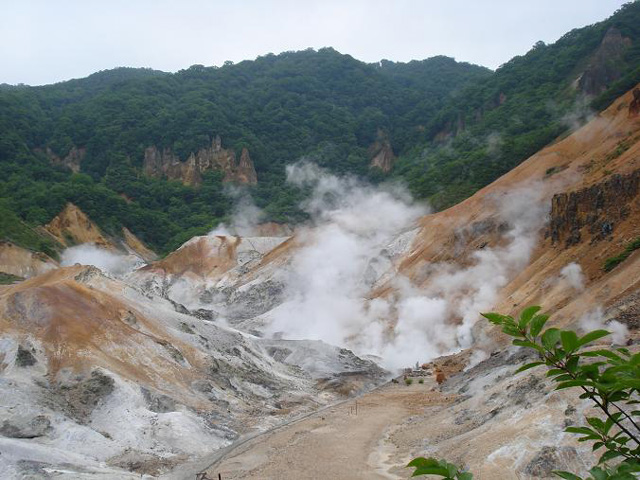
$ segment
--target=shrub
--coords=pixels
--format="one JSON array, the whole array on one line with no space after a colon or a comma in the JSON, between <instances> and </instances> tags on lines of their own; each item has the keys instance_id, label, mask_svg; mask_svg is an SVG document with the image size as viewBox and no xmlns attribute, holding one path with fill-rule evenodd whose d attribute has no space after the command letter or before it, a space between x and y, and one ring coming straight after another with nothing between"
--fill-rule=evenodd
<instances>
[{"instance_id":1,"label":"shrub","mask_svg":"<svg viewBox=\"0 0 640 480\"><path fill-rule=\"evenodd\" d=\"M604 263L603 268L606 272L610 272L612 270L629 257L636 249L640 248L640 237L635 239L627 244L624 251L616 256L607 258Z\"/></svg>"},{"instance_id":2,"label":"shrub","mask_svg":"<svg viewBox=\"0 0 640 480\"><path fill-rule=\"evenodd\" d=\"M405 378L405 380L404 380L406 385L408 386L412 384L413 383L413 379L411 378Z\"/></svg>"},{"instance_id":3,"label":"shrub","mask_svg":"<svg viewBox=\"0 0 640 480\"><path fill-rule=\"evenodd\" d=\"M424 384L424 379L420 378L422 379L419 379L418 383L420 384Z\"/></svg>"}]
</instances>

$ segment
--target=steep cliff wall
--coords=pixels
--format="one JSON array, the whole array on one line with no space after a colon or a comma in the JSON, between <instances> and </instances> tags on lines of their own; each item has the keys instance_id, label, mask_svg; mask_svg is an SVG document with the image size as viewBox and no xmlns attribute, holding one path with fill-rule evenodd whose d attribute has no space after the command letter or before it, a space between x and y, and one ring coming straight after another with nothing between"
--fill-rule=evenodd
<instances>
[{"instance_id":1,"label":"steep cliff wall","mask_svg":"<svg viewBox=\"0 0 640 480\"><path fill-rule=\"evenodd\" d=\"M143 173L147 176L158 178L163 177L173 180L181 180L185 185L199 186L202 181L202 173L209 171L220 171L224 173L224 181L245 184L257 184L257 176L254 165L247 149L243 148L239 162L236 158L236 153L232 150L222 148L221 140L218 135L212 142L211 146L201 149L195 153L191 153L184 162L168 148L161 151L154 146L148 147L145 151L143 166Z\"/></svg>"},{"instance_id":2,"label":"steep cliff wall","mask_svg":"<svg viewBox=\"0 0 640 480\"><path fill-rule=\"evenodd\" d=\"M630 217L632 211L638 211L638 197L640 182L640 169L629 174L623 175L616 174L602 182L574 192L556 194L552 199L550 218L549 233L554 244L559 243L567 247L578 243L582 240L586 240L592 244L612 237L617 225Z\"/></svg>"},{"instance_id":3,"label":"steep cliff wall","mask_svg":"<svg viewBox=\"0 0 640 480\"><path fill-rule=\"evenodd\" d=\"M631 44L630 40L623 37L620 31L616 27L611 27L606 33L600 45L592 57L590 63L578 81L578 86L581 91L589 95L597 95L603 92L613 82L620 78L620 64L624 54L627 49Z\"/></svg>"},{"instance_id":4,"label":"steep cliff wall","mask_svg":"<svg viewBox=\"0 0 640 480\"><path fill-rule=\"evenodd\" d=\"M391 171L395 162L396 158L387 135L381 131L378 131L377 140L369 147L368 152L370 160L370 168L376 167L380 169L385 173Z\"/></svg>"},{"instance_id":5,"label":"steep cliff wall","mask_svg":"<svg viewBox=\"0 0 640 480\"><path fill-rule=\"evenodd\" d=\"M86 155L86 148L80 148L73 146L67 155L63 157L56 155L48 146L45 151L47 156L53 164L63 166L76 173L80 172L81 168L81 164Z\"/></svg>"}]
</instances>

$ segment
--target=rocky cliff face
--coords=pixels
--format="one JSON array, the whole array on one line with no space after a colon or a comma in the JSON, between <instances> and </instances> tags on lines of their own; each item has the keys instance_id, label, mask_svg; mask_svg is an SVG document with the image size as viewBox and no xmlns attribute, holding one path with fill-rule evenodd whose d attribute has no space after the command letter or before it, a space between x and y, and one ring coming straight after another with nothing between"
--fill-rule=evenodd
<instances>
[{"instance_id":1,"label":"rocky cliff face","mask_svg":"<svg viewBox=\"0 0 640 480\"><path fill-rule=\"evenodd\" d=\"M624 175L614 175L610 178L602 182L574 192L557 194L553 197L550 217L549 234L554 244L562 244L567 247L588 239L592 244L603 240L612 236L618 223L627 219L633 210L637 210L638 206L637 202L640 184L640 169L630 174Z\"/></svg>"},{"instance_id":2,"label":"rocky cliff face","mask_svg":"<svg viewBox=\"0 0 640 480\"><path fill-rule=\"evenodd\" d=\"M370 168L376 167L380 169L385 173L390 172L395 162L396 158L394 154L387 134L379 130L376 141L369 147L368 152L370 159Z\"/></svg>"},{"instance_id":3,"label":"rocky cliff face","mask_svg":"<svg viewBox=\"0 0 640 480\"><path fill-rule=\"evenodd\" d=\"M216 136L212 142L211 146L190 154L187 160L183 161L168 148L161 151L154 146L148 147L145 151L143 166L143 173L147 176L158 178L165 177L171 180L181 180L185 185L198 186L202 181L202 173L209 171L222 171L225 175L224 182L235 182L243 184L257 184L257 175L254 166L247 149L243 148L239 162L236 158L236 153L232 150L222 148L220 136Z\"/></svg>"},{"instance_id":4,"label":"rocky cliff face","mask_svg":"<svg viewBox=\"0 0 640 480\"><path fill-rule=\"evenodd\" d=\"M620 71L617 64L621 61L626 50L631 44L630 40L623 37L620 31L612 26L606 33L600 45L594 54L587 68L578 81L578 86L581 91L589 95L597 95L601 93L613 82L620 78Z\"/></svg>"},{"instance_id":5,"label":"rocky cliff face","mask_svg":"<svg viewBox=\"0 0 640 480\"><path fill-rule=\"evenodd\" d=\"M78 148L73 146L67 155L63 157L57 156L48 146L45 152L47 156L53 164L60 165L68 168L75 173L79 172L81 168L81 163L86 154L86 148Z\"/></svg>"},{"instance_id":6,"label":"rocky cliff face","mask_svg":"<svg viewBox=\"0 0 640 480\"><path fill-rule=\"evenodd\" d=\"M65 247L81 244L91 244L103 249L136 255L145 261L155 260L158 256L148 248L130 231L126 227L122 229L122 238L114 238L104 234L101 230L85 213L72 203L68 203L65 207L50 223L43 227L43 230L53 237L59 244Z\"/></svg>"},{"instance_id":7,"label":"rocky cliff face","mask_svg":"<svg viewBox=\"0 0 640 480\"><path fill-rule=\"evenodd\" d=\"M633 118L637 117L640 113L640 89L637 88L633 90L633 95L634 97L629 106L629 118Z\"/></svg>"}]
</instances>

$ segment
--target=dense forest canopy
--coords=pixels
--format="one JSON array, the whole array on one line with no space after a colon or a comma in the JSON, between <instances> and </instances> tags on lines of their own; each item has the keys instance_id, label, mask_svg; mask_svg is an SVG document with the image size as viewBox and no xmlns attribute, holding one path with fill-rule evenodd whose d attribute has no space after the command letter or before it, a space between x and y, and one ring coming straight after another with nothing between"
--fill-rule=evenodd
<instances>
[{"instance_id":1,"label":"dense forest canopy","mask_svg":"<svg viewBox=\"0 0 640 480\"><path fill-rule=\"evenodd\" d=\"M417 197L429 199L437 208L444 208L468 196L534 153L640 80L640 4L633 1L604 22L570 32L550 46L540 42L524 55L513 59L495 71L443 57L405 63L385 61L369 65L329 48L272 54L218 68L196 65L173 74L146 69L121 68L96 73L86 78L40 87L0 85L0 213L7 212L0 224L0 236L37 250L50 249L51 245L23 232L49 221L69 201L78 205L108 233L117 235L124 225L161 253L171 250L193 235L205 232L230 214L233 202L225 192L222 172L207 172L198 188L141 174L146 147L167 148L183 160L220 136L225 148L237 151L248 148L258 176L258 185L245 187L271 220L294 222L304 218L297 206L304 194L285 183L285 166L305 157L334 172L354 174L378 182L390 178L403 180ZM370 167L370 146L383 135L398 158L390 174ZM64 158L76 147L84 151L79 173L51 162L52 157Z\"/></svg>"}]
</instances>

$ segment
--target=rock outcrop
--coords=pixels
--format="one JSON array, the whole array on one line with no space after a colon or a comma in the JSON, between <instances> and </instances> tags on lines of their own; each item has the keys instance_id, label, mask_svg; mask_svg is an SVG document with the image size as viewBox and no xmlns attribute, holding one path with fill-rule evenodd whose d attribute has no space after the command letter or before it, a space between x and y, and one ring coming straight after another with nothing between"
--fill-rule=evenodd
<instances>
[{"instance_id":1,"label":"rock outcrop","mask_svg":"<svg viewBox=\"0 0 640 480\"><path fill-rule=\"evenodd\" d=\"M369 147L368 152L370 159L370 168L377 167L385 173L391 172L396 159L387 134L380 130L378 130L376 141Z\"/></svg>"},{"instance_id":2,"label":"rock outcrop","mask_svg":"<svg viewBox=\"0 0 640 480\"><path fill-rule=\"evenodd\" d=\"M637 202L640 184L640 169L630 174L624 175L615 175L602 182L574 192L555 194L552 200L549 231L553 244L560 243L566 247L577 244L589 235L591 244L603 240L612 236L618 223L628 218L632 211L637 211L638 206Z\"/></svg>"},{"instance_id":3,"label":"rock outcrop","mask_svg":"<svg viewBox=\"0 0 640 480\"><path fill-rule=\"evenodd\" d=\"M68 168L75 173L81 172L81 163L86 154L86 148L78 148L74 146L64 158L57 155L48 147L46 149L46 154L52 163L56 165L60 165Z\"/></svg>"},{"instance_id":4,"label":"rock outcrop","mask_svg":"<svg viewBox=\"0 0 640 480\"><path fill-rule=\"evenodd\" d=\"M147 262L157 259L156 253L151 250L127 228L123 226L121 238L115 238L104 234L101 230L85 213L72 203L67 203L63 210L48 224L43 227L44 231L51 236L61 245L67 247L85 243L92 244L102 249L132 254Z\"/></svg>"},{"instance_id":5,"label":"rock outcrop","mask_svg":"<svg viewBox=\"0 0 640 480\"><path fill-rule=\"evenodd\" d=\"M637 88L633 90L633 95L634 97L629 106L629 117L632 118L636 118L640 113L640 89L638 88Z\"/></svg>"},{"instance_id":6,"label":"rock outcrop","mask_svg":"<svg viewBox=\"0 0 640 480\"><path fill-rule=\"evenodd\" d=\"M54 269L58 267L57 262L43 253L30 251L7 241L0 241L0 272L9 274L24 278L29 278L46 272Z\"/></svg>"},{"instance_id":7,"label":"rock outcrop","mask_svg":"<svg viewBox=\"0 0 640 480\"><path fill-rule=\"evenodd\" d=\"M196 153L191 153L184 162L169 148L161 150L154 146L148 147L145 151L143 166L143 173L147 176L157 178L164 177L171 180L179 180L186 185L197 186L202 183L202 174L207 171L221 171L225 175L223 181L252 185L257 183L257 176L254 165L246 148L242 149L239 162L236 157L234 150L222 148L220 136L215 136L210 147L202 148Z\"/></svg>"},{"instance_id":8,"label":"rock outcrop","mask_svg":"<svg viewBox=\"0 0 640 480\"><path fill-rule=\"evenodd\" d=\"M579 90L588 95L598 95L608 88L611 84L620 78L621 74L619 65L626 50L631 45L631 41L627 38L623 37L621 31L612 26L606 33L600 45L593 55L589 64L584 72L580 77L578 81Z\"/></svg>"},{"instance_id":9,"label":"rock outcrop","mask_svg":"<svg viewBox=\"0 0 640 480\"><path fill-rule=\"evenodd\" d=\"M67 203L63 210L49 223L43 228L63 246L69 246L82 243L91 243L103 248L111 249L113 247L111 243L100 230L98 226L90 220L88 216L72 203Z\"/></svg>"}]
</instances>

